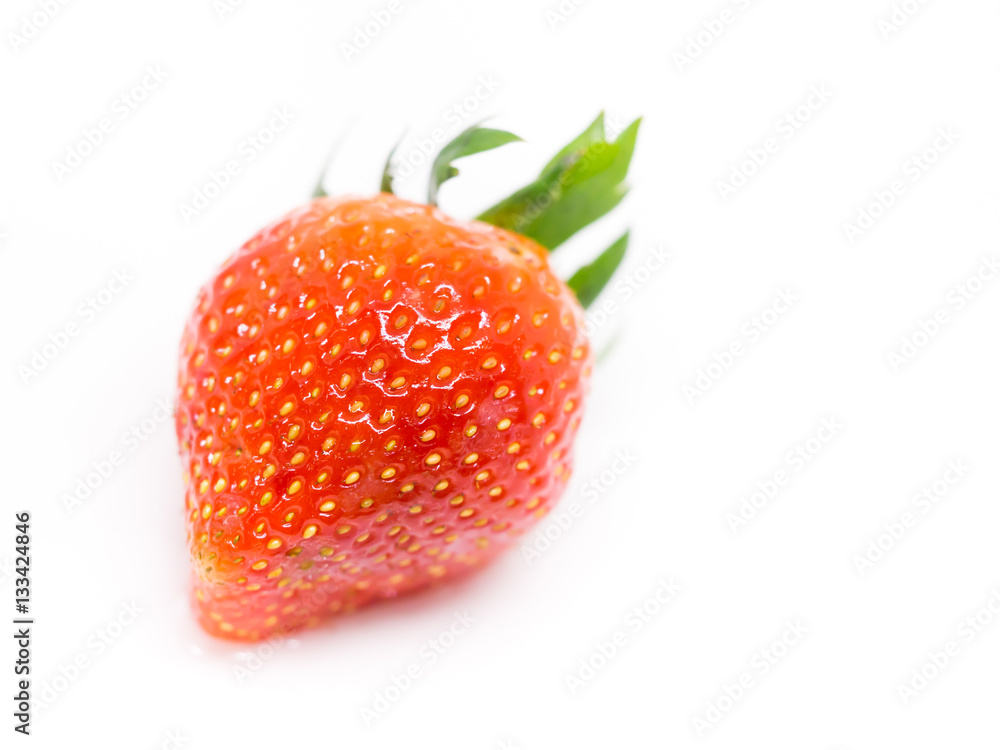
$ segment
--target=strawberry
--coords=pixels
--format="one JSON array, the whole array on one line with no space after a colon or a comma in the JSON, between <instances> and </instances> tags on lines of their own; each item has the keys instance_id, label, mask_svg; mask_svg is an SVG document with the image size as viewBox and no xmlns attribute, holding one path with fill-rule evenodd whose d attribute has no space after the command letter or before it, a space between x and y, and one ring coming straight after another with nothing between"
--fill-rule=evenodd
<instances>
[{"instance_id":1,"label":"strawberry","mask_svg":"<svg viewBox=\"0 0 1000 750\"><path fill-rule=\"evenodd\" d=\"M451 161L516 140L512 134L473 126L445 147L433 167L429 206L393 196L391 164L387 165L381 193L371 198L331 198L322 193L244 243L201 291L181 344L177 429L185 469L188 539L194 570L194 596L201 623L213 635L248 640L260 639L461 575L492 560L550 510L566 486L593 359L584 331L582 302L592 301L623 257L627 235L565 283L549 268L548 253L576 230L603 215L619 202L639 122L609 144L600 117L530 184L473 221L457 221L434 206L440 185L458 173Z\"/></svg>"}]
</instances>

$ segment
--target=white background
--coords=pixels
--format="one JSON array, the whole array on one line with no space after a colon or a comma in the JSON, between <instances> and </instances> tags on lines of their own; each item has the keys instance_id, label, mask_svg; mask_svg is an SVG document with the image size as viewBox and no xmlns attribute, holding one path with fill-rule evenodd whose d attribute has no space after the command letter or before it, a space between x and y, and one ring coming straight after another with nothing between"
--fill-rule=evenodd
<instances>
[{"instance_id":1,"label":"white background","mask_svg":"<svg viewBox=\"0 0 1000 750\"><path fill-rule=\"evenodd\" d=\"M400 12L349 62L342 46L387 2L247 1L221 18L211 0L67 2L25 45L12 38L45 3L9 0L0 15L2 295L2 599L13 601L14 511L32 511L33 690L55 700L34 713L30 746L155 748L179 730L185 747L513 748L704 747L887 748L996 747L1000 621L984 609L981 632L958 629L999 587L998 280L988 281L959 311L955 291L997 251L1000 159L996 2L929 0L889 33L892 2L589 0L556 24L557 1L400 0ZM445 210L466 217L525 182L602 108L619 125L645 117L625 205L560 251L556 264L567 272L631 225L634 239L626 271L635 273L658 246L672 255L630 298L611 290L616 309L597 335L617 342L598 370L564 508L579 503L584 510L532 565L517 550L467 583L353 616L262 653L204 636L189 613L180 470L171 422L145 422L149 436L133 451L123 437L174 395L176 345L196 290L224 258L258 228L306 199L333 143L343 142L326 182L331 192L374 192L384 156L406 128L405 154L437 127L456 135L452 106L474 94L481 75L498 84L465 123L486 116L528 140L467 161L441 197ZM179 208L267 122L276 106L295 118L196 218L185 223ZM789 480L735 533L726 517L778 470ZM113 132L61 182L53 168L105 116ZM718 185L770 137L779 147L736 193L723 200ZM844 229L896 179L906 188L855 243ZM360 712L414 663L421 676L369 727ZM125 461L71 513L64 499L114 449ZM951 640L959 654L908 701L898 688ZM888 357L943 307L949 319L910 361L895 368ZM628 642L575 692L566 681L619 629ZM637 632L625 619L671 577L681 591ZM862 573L857 557L908 510L915 523ZM433 665L420 651L465 611L476 621ZM113 106L159 64L168 75L125 120ZM90 321L77 310L124 269L133 281ZM756 341L742 332L785 289L797 299ZM787 140L778 121L808 101L813 86L833 93ZM735 341L745 351L696 398L684 392ZM80 332L39 372L24 376L34 353L76 321ZM675 56L727 8L731 22L688 65ZM949 460L970 467L925 513L913 498L945 476ZM908 171L943 127L959 136L914 183ZM764 675L759 654L781 637L789 621L808 630ZM398 185L405 197L422 198L427 167ZM754 684L731 706L724 691L746 672ZM14 689L10 637L3 651L4 696ZM840 425L833 440L808 444L826 418ZM142 610L132 624L108 627L132 601ZM620 450L634 458L621 475L604 474ZM81 654L88 665L72 679L59 678ZM801 465L786 458L801 444L811 459ZM605 481L595 503L583 493ZM119 635L100 647L101 630Z\"/></svg>"}]
</instances>

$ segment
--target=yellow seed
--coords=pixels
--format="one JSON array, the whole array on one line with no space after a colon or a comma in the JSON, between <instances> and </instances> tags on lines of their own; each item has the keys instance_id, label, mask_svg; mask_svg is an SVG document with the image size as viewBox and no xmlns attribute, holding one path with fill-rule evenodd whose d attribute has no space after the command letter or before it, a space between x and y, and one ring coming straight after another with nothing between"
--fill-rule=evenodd
<instances>
[{"instance_id":1,"label":"yellow seed","mask_svg":"<svg viewBox=\"0 0 1000 750\"><path fill-rule=\"evenodd\" d=\"M545 421L545 416L543 413L539 413L532 419L532 424L536 427L540 427Z\"/></svg>"},{"instance_id":2,"label":"yellow seed","mask_svg":"<svg viewBox=\"0 0 1000 750\"><path fill-rule=\"evenodd\" d=\"M416 414L420 417L425 416L429 412L430 408L430 404L426 402L421 402L418 406L416 410Z\"/></svg>"},{"instance_id":3,"label":"yellow seed","mask_svg":"<svg viewBox=\"0 0 1000 750\"><path fill-rule=\"evenodd\" d=\"M397 389L401 387L405 384L405 378L402 376L398 376L390 382L390 388Z\"/></svg>"},{"instance_id":4,"label":"yellow seed","mask_svg":"<svg viewBox=\"0 0 1000 750\"><path fill-rule=\"evenodd\" d=\"M344 480L345 484L353 484L357 482L360 478L360 473L356 471L350 471Z\"/></svg>"},{"instance_id":5,"label":"yellow seed","mask_svg":"<svg viewBox=\"0 0 1000 750\"><path fill-rule=\"evenodd\" d=\"M267 549L275 549L281 546L281 540L277 538L271 538L267 543Z\"/></svg>"},{"instance_id":6,"label":"yellow seed","mask_svg":"<svg viewBox=\"0 0 1000 750\"><path fill-rule=\"evenodd\" d=\"M318 338L322 336L328 329L327 323L323 322L319 322L314 330L314 336Z\"/></svg>"},{"instance_id":7,"label":"yellow seed","mask_svg":"<svg viewBox=\"0 0 1000 750\"><path fill-rule=\"evenodd\" d=\"M472 464L476 462L479 458L477 453L470 453L465 457L464 462L467 464Z\"/></svg>"},{"instance_id":8,"label":"yellow seed","mask_svg":"<svg viewBox=\"0 0 1000 750\"><path fill-rule=\"evenodd\" d=\"M346 390L350 385L352 381L352 377L348 373L344 373L341 378L339 385L342 390Z\"/></svg>"},{"instance_id":9,"label":"yellow seed","mask_svg":"<svg viewBox=\"0 0 1000 750\"><path fill-rule=\"evenodd\" d=\"M400 488L401 493L407 493L413 491L416 486L412 483L407 483Z\"/></svg>"},{"instance_id":10,"label":"yellow seed","mask_svg":"<svg viewBox=\"0 0 1000 750\"><path fill-rule=\"evenodd\" d=\"M312 370L314 366L312 362L308 360L303 362L300 368L300 373L303 375L308 375Z\"/></svg>"},{"instance_id":11,"label":"yellow seed","mask_svg":"<svg viewBox=\"0 0 1000 750\"><path fill-rule=\"evenodd\" d=\"M343 525L337 529L337 533L343 535L348 533L351 531L351 527L348 525Z\"/></svg>"},{"instance_id":12,"label":"yellow seed","mask_svg":"<svg viewBox=\"0 0 1000 750\"><path fill-rule=\"evenodd\" d=\"M456 506L461 505L464 501L464 495L459 495L449 501L452 506Z\"/></svg>"},{"instance_id":13,"label":"yellow seed","mask_svg":"<svg viewBox=\"0 0 1000 750\"><path fill-rule=\"evenodd\" d=\"M510 391L509 387L504 385L497 388L494 393L494 397L498 399L505 397Z\"/></svg>"},{"instance_id":14,"label":"yellow seed","mask_svg":"<svg viewBox=\"0 0 1000 750\"><path fill-rule=\"evenodd\" d=\"M509 454L516 454L520 449L520 442L514 442L508 447L507 452Z\"/></svg>"},{"instance_id":15,"label":"yellow seed","mask_svg":"<svg viewBox=\"0 0 1000 750\"><path fill-rule=\"evenodd\" d=\"M334 501L326 501L320 506L319 510L323 512L329 512L333 510L336 506Z\"/></svg>"},{"instance_id":16,"label":"yellow seed","mask_svg":"<svg viewBox=\"0 0 1000 750\"><path fill-rule=\"evenodd\" d=\"M389 479L395 476L396 472L395 468L390 467L385 469L381 472L381 478L385 479Z\"/></svg>"},{"instance_id":17,"label":"yellow seed","mask_svg":"<svg viewBox=\"0 0 1000 750\"><path fill-rule=\"evenodd\" d=\"M301 464L305 460L306 456L305 452L300 451L293 455L289 463L294 466Z\"/></svg>"},{"instance_id":18,"label":"yellow seed","mask_svg":"<svg viewBox=\"0 0 1000 750\"><path fill-rule=\"evenodd\" d=\"M427 344L426 340L422 339L418 339L411 344L411 348L415 350L422 350L426 348Z\"/></svg>"},{"instance_id":19,"label":"yellow seed","mask_svg":"<svg viewBox=\"0 0 1000 750\"><path fill-rule=\"evenodd\" d=\"M443 479L434 485L434 490L439 492L445 489L449 486L449 480Z\"/></svg>"},{"instance_id":20,"label":"yellow seed","mask_svg":"<svg viewBox=\"0 0 1000 750\"><path fill-rule=\"evenodd\" d=\"M437 453L431 453L425 460L426 463L431 466L436 465L441 462L441 455Z\"/></svg>"},{"instance_id":21,"label":"yellow seed","mask_svg":"<svg viewBox=\"0 0 1000 750\"><path fill-rule=\"evenodd\" d=\"M263 455L267 454L270 450L272 446L271 441L265 439L260 445L258 451L259 455Z\"/></svg>"},{"instance_id":22,"label":"yellow seed","mask_svg":"<svg viewBox=\"0 0 1000 750\"><path fill-rule=\"evenodd\" d=\"M452 368L449 366L442 366L438 372L437 377L442 380L450 376L452 372Z\"/></svg>"},{"instance_id":23,"label":"yellow seed","mask_svg":"<svg viewBox=\"0 0 1000 750\"><path fill-rule=\"evenodd\" d=\"M468 395L464 394L460 394L456 399L455 404L456 408L461 408L465 406L469 401Z\"/></svg>"},{"instance_id":24,"label":"yellow seed","mask_svg":"<svg viewBox=\"0 0 1000 750\"><path fill-rule=\"evenodd\" d=\"M522 460L516 464L516 470L527 470L529 467L529 462L526 460Z\"/></svg>"},{"instance_id":25,"label":"yellow seed","mask_svg":"<svg viewBox=\"0 0 1000 750\"><path fill-rule=\"evenodd\" d=\"M220 492L225 488L227 484L225 478L219 478L216 482L213 488L215 492Z\"/></svg>"},{"instance_id":26,"label":"yellow seed","mask_svg":"<svg viewBox=\"0 0 1000 750\"><path fill-rule=\"evenodd\" d=\"M478 429L477 425L470 425L465 429L465 434L467 437L471 437L475 435Z\"/></svg>"},{"instance_id":27,"label":"yellow seed","mask_svg":"<svg viewBox=\"0 0 1000 750\"><path fill-rule=\"evenodd\" d=\"M498 430L503 431L509 429L512 423L509 418L504 418L499 421L497 426Z\"/></svg>"},{"instance_id":28,"label":"yellow seed","mask_svg":"<svg viewBox=\"0 0 1000 750\"><path fill-rule=\"evenodd\" d=\"M252 565L251 568L254 570L262 570L267 567L267 561L261 560Z\"/></svg>"},{"instance_id":29,"label":"yellow seed","mask_svg":"<svg viewBox=\"0 0 1000 750\"><path fill-rule=\"evenodd\" d=\"M489 478L489 471L481 471L476 475L475 480L478 482L482 482Z\"/></svg>"},{"instance_id":30,"label":"yellow seed","mask_svg":"<svg viewBox=\"0 0 1000 750\"><path fill-rule=\"evenodd\" d=\"M481 365L482 369L487 370L493 369L499 363L495 357L488 357Z\"/></svg>"},{"instance_id":31,"label":"yellow seed","mask_svg":"<svg viewBox=\"0 0 1000 750\"><path fill-rule=\"evenodd\" d=\"M557 351L554 351L549 354L548 358L549 364L554 364L558 362L561 358L561 354Z\"/></svg>"},{"instance_id":32,"label":"yellow seed","mask_svg":"<svg viewBox=\"0 0 1000 750\"><path fill-rule=\"evenodd\" d=\"M418 505L414 505L408 510L412 514L418 514L422 512L422 506Z\"/></svg>"},{"instance_id":33,"label":"yellow seed","mask_svg":"<svg viewBox=\"0 0 1000 750\"><path fill-rule=\"evenodd\" d=\"M488 494L492 497L497 497L502 494L503 488L498 486L491 489Z\"/></svg>"},{"instance_id":34,"label":"yellow seed","mask_svg":"<svg viewBox=\"0 0 1000 750\"><path fill-rule=\"evenodd\" d=\"M382 358L378 358L371 364L370 370L372 373L376 373L383 369L386 361Z\"/></svg>"},{"instance_id":35,"label":"yellow seed","mask_svg":"<svg viewBox=\"0 0 1000 750\"><path fill-rule=\"evenodd\" d=\"M271 502L274 496L271 491L266 491L259 501L259 505L265 506Z\"/></svg>"},{"instance_id":36,"label":"yellow seed","mask_svg":"<svg viewBox=\"0 0 1000 750\"><path fill-rule=\"evenodd\" d=\"M299 492L302 488L303 484L300 480L297 479L292 481L287 490L287 494L293 495Z\"/></svg>"},{"instance_id":37,"label":"yellow seed","mask_svg":"<svg viewBox=\"0 0 1000 750\"><path fill-rule=\"evenodd\" d=\"M424 442L430 441L436 436L436 432L434 430L428 429L421 434L418 439Z\"/></svg>"},{"instance_id":38,"label":"yellow seed","mask_svg":"<svg viewBox=\"0 0 1000 750\"><path fill-rule=\"evenodd\" d=\"M312 524L305 527L303 531L303 538L307 539L310 538L316 534L318 530L318 526Z\"/></svg>"}]
</instances>

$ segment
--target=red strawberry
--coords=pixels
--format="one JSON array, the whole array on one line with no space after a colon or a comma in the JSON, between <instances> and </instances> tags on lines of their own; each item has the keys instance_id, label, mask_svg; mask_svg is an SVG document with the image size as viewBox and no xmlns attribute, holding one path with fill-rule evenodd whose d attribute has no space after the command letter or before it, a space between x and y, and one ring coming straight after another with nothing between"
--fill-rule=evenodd
<instances>
[{"instance_id":1,"label":"red strawberry","mask_svg":"<svg viewBox=\"0 0 1000 750\"><path fill-rule=\"evenodd\" d=\"M462 574L489 561L553 507L570 475L572 446L592 365L579 301L549 267L546 249L528 237L483 222L457 222L431 206L414 204L385 192L370 199L319 197L251 238L203 289L182 340L177 427L186 472L189 540L195 571L195 595L203 624L212 634L253 640ZM635 133L607 144L600 119L530 185L483 216L502 226L520 221L533 237L567 235L610 209L623 196L619 151L627 168ZM435 166L431 193L456 172L449 161L511 141L510 134L473 127L445 149ZM599 291L624 253L625 238L570 281L586 302ZM561 190L548 204L569 214L553 220L530 215L524 203L551 189L555 179ZM589 214L579 212L581 188L589 191Z\"/></svg>"}]
</instances>

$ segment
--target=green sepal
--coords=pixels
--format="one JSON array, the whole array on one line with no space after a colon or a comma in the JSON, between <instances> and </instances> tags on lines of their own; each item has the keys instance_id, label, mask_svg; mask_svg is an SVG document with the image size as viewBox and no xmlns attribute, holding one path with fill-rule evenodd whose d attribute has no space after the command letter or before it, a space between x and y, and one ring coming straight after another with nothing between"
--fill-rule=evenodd
<instances>
[{"instance_id":1,"label":"green sepal","mask_svg":"<svg viewBox=\"0 0 1000 750\"><path fill-rule=\"evenodd\" d=\"M594 302L605 287L624 258L628 245L630 233L626 232L591 263L582 267L574 273L567 283L576 295L581 305L586 309Z\"/></svg>"},{"instance_id":2,"label":"green sepal","mask_svg":"<svg viewBox=\"0 0 1000 750\"><path fill-rule=\"evenodd\" d=\"M443 183L459 174L458 170L451 164L454 160L497 148L508 143L523 140L518 136L505 131L481 127L474 125L461 133L443 148L433 163L428 195L428 203L436 206L439 189Z\"/></svg>"},{"instance_id":3,"label":"green sepal","mask_svg":"<svg viewBox=\"0 0 1000 750\"><path fill-rule=\"evenodd\" d=\"M629 125L613 143L605 139L603 112L581 135L563 149L543 170L539 178L481 214L478 219L532 238L550 250L555 249L577 232L605 215L618 205L628 192L624 182L633 154L641 118Z\"/></svg>"},{"instance_id":4,"label":"green sepal","mask_svg":"<svg viewBox=\"0 0 1000 750\"><path fill-rule=\"evenodd\" d=\"M392 166L392 161L400 145L398 142L390 152L386 160L383 171L380 186L380 192L385 193L394 194L393 185L394 176Z\"/></svg>"}]
</instances>

